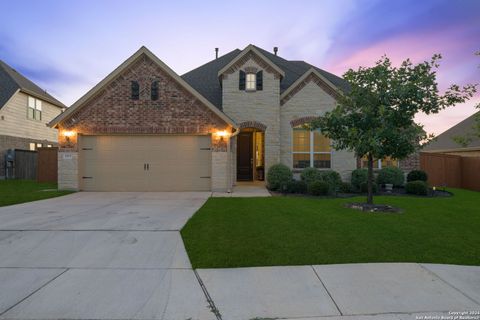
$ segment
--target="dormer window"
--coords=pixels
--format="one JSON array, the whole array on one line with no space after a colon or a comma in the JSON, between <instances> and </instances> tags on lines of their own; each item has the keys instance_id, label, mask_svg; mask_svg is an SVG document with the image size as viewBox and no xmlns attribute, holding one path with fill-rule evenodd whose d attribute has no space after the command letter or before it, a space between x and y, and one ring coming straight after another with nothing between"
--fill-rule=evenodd
<instances>
[{"instance_id":1,"label":"dormer window","mask_svg":"<svg viewBox=\"0 0 480 320\"><path fill-rule=\"evenodd\" d=\"M131 81L131 99L134 100L139 100L140 91L139 88L139 83L136 81Z\"/></svg>"},{"instance_id":2,"label":"dormer window","mask_svg":"<svg viewBox=\"0 0 480 320\"><path fill-rule=\"evenodd\" d=\"M251 91L256 90L256 74L252 73L248 73L247 75L246 73L246 90Z\"/></svg>"},{"instance_id":3,"label":"dormer window","mask_svg":"<svg viewBox=\"0 0 480 320\"><path fill-rule=\"evenodd\" d=\"M247 72L240 70L239 75L239 90L252 91L256 91L263 90L263 71L253 72Z\"/></svg>"}]
</instances>

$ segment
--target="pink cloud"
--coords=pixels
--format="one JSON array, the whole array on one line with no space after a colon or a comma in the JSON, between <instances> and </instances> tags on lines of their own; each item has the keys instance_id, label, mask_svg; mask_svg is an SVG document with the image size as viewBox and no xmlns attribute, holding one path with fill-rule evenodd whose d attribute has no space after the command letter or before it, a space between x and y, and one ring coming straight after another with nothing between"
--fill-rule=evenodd
<instances>
[{"instance_id":1,"label":"pink cloud","mask_svg":"<svg viewBox=\"0 0 480 320\"><path fill-rule=\"evenodd\" d=\"M396 38L391 38L374 44L351 54L333 59L326 66L327 70L340 75L350 68L356 69L360 66L372 66L381 56L386 55L397 65L407 58L411 59L413 63L429 60L434 53L441 53L443 57L437 75L440 91L445 90L450 84L455 83L461 85L480 82L480 60L472 54L474 50L467 49L476 47L474 39L459 36L462 26L447 32L427 33L401 36ZM476 112L474 105L480 103L480 96L478 92L475 98L466 103L454 106L435 115L428 116L420 114L416 117L417 121L425 125L427 132L437 135Z\"/></svg>"}]
</instances>

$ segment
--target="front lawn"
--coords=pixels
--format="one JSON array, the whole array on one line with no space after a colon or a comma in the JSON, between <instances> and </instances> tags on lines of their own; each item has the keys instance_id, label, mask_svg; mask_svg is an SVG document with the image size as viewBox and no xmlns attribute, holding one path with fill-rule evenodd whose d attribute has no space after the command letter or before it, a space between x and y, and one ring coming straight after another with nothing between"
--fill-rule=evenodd
<instances>
[{"instance_id":1,"label":"front lawn","mask_svg":"<svg viewBox=\"0 0 480 320\"><path fill-rule=\"evenodd\" d=\"M365 201L364 197L345 199L324 199L289 197L255 198L211 198L189 221L181 232L189 256L194 268L244 267L251 266L330 264L339 263L388 262L411 262L480 265L480 193L466 190L453 190L454 197L434 198L381 196L374 198L377 203L388 204L405 209L403 214L365 213L343 207L344 202Z\"/></svg>"},{"instance_id":2,"label":"front lawn","mask_svg":"<svg viewBox=\"0 0 480 320\"><path fill-rule=\"evenodd\" d=\"M15 204L56 197L71 193L71 191L58 191L56 183L37 183L36 181L26 180L0 180L0 207Z\"/></svg>"}]
</instances>

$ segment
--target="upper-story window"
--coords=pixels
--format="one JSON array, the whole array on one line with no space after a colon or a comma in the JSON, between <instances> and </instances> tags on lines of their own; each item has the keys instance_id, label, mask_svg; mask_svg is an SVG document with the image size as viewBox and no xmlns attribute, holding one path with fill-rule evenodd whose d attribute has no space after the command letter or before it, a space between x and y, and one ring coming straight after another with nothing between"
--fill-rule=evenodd
<instances>
[{"instance_id":1,"label":"upper-story window","mask_svg":"<svg viewBox=\"0 0 480 320\"><path fill-rule=\"evenodd\" d=\"M252 73L248 73L247 75L246 73L246 90L256 90L256 74Z\"/></svg>"},{"instance_id":2,"label":"upper-story window","mask_svg":"<svg viewBox=\"0 0 480 320\"><path fill-rule=\"evenodd\" d=\"M239 76L239 90L252 91L258 91L263 90L263 71L254 72L250 72L246 73L245 71L241 70L240 69Z\"/></svg>"},{"instance_id":3,"label":"upper-story window","mask_svg":"<svg viewBox=\"0 0 480 320\"><path fill-rule=\"evenodd\" d=\"M28 119L32 119L40 121L42 118L42 101L38 99L29 96L28 99L27 113L27 117Z\"/></svg>"},{"instance_id":4,"label":"upper-story window","mask_svg":"<svg viewBox=\"0 0 480 320\"><path fill-rule=\"evenodd\" d=\"M331 168L331 152L330 139L322 135L319 130L310 130L301 126L293 127L293 140L292 144L293 162L293 168L301 169L302 168L313 167L323 169Z\"/></svg>"},{"instance_id":5,"label":"upper-story window","mask_svg":"<svg viewBox=\"0 0 480 320\"><path fill-rule=\"evenodd\" d=\"M158 81L153 81L151 85L151 100L154 101L158 100L159 96L158 89L159 91L158 85Z\"/></svg>"},{"instance_id":6,"label":"upper-story window","mask_svg":"<svg viewBox=\"0 0 480 320\"><path fill-rule=\"evenodd\" d=\"M139 100L140 90L138 81L131 81L131 99L134 100Z\"/></svg>"}]
</instances>

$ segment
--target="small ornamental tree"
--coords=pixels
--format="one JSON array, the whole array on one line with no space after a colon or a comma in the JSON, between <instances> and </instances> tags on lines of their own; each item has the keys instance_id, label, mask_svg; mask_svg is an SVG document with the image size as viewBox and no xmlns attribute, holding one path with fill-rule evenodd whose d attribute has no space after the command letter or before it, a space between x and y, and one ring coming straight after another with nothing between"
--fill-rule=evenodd
<instances>
[{"instance_id":1,"label":"small ornamental tree","mask_svg":"<svg viewBox=\"0 0 480 320\"><path fill-rule=\"evenodd\" d=\"M438 66L441 55L434 55L430 61L426 61L415 65L408 59L398 67L394 67L389 59L385 56L376 62L375 66L369 68L361 67L356 70L349 69L343 76L350 85L350 90L340 96L334 109L311 123L311 129L320 129L324 135L330 138L335 149L353 151L359 157L368 157L368 190L367 204L373 204L373 160L388 157L402 159L415 152L420 146L420 142L429 139L421 125L415 123L414 118L419 111L428 114L436 113L445 108L465 101L472 97L476 90L476 85L469 85L462 87L452 84L443 95L439 94L435 70Z\"/></svg>"}]
</instances>

